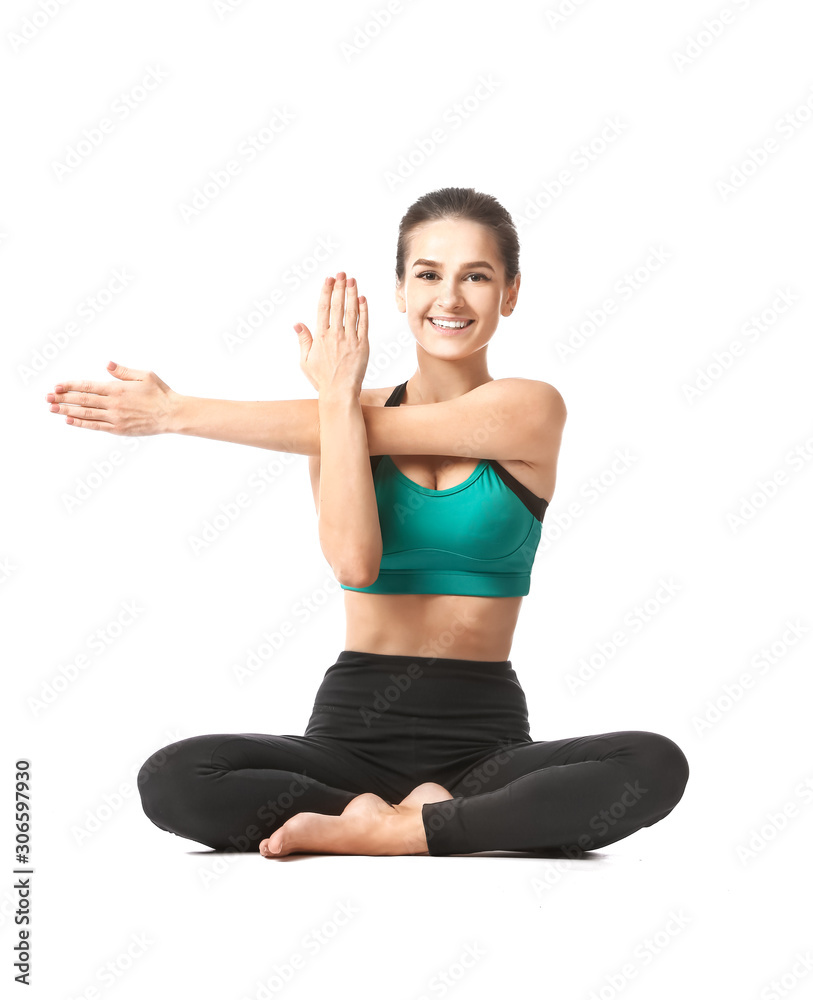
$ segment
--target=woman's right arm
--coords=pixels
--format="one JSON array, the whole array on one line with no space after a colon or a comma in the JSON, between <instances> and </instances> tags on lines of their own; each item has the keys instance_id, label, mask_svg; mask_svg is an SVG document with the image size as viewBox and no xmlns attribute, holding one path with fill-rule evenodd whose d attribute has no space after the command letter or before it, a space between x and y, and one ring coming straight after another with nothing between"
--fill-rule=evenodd
<instances>
[{"instance_id":1,"label":"woman's right arm","mask_svg":"<svg viewBox=\"0 0 813 1000\"><path fill-rule=\"evenodd\" d=\"M107 368L120 382L65 381L56 385L54 391L45 397L53 412L65 414L67 423L83 428L106 431L117 435L140 436L164 433L177 433L310 456L320 454L318 399L301 399L262 401L237 401L184 396L173 391L153 372L125 368L111 362Z\"/></svg>"},{"instance_id":2,"label":"woman's right arm","mask_svg":"<svg viewBox=\"0 0 813 1000\"><path fill-rule=\"evenodd\" d=\"M320 455L320 443L318 399L296 399L265 401L237 401L180 396L172 412L166 431L264 448L274 451L313 456Z\"/></svg>"},{"instance_id":3,"label":"woman's right arm","mask_svg":"<svg viewBox=\"0 0 813 1000\"><path fill-rule=\"evenodd\" d=\"M174 392L154 373L125 368L111 363L108 370L121 382L98 383L85 381L59 383L46 397L53 411L65 414L69 424L121 435L148 435L170 432L215 439L278 451L314 456L321 454L318 398L263 401L235 401L182 396ZM503 378L484 383L461 396L443 402L395 407L361 405L370 455L430 455L522 460L537 467L555 468L566 411L560 392L548 383L522 378Z\"/></svg>"}]
</instances>

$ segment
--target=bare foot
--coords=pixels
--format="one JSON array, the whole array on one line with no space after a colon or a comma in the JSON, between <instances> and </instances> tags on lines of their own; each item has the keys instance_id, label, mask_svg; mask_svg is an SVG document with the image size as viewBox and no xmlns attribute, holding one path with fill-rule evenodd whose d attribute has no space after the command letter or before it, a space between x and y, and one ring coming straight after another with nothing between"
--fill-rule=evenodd
<instances>
[{"instance_id":1,"label":"bare foot","mask_svg":"<svg viewBox=\"0 0 813 1000\"><path fill-rule=\"evenodd\" d=\"M305 812L294 815L259 845L260 854L268 858L278 858L293 853L316 853L378 856L428 854L428 850L421 810L423 804L454 798L449 791L439 784L428 782L415 787L398 805L391 805L374 793L362 793L351 800L339 816Z\"/></svg>"}]
</instances>

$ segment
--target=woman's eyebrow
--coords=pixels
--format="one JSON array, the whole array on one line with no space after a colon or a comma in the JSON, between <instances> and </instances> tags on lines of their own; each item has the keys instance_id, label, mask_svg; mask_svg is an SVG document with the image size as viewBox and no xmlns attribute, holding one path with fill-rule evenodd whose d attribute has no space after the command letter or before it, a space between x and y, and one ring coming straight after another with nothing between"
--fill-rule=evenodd
<instances>
[{"instance_id":1,"label":"woman's eyebrow","mask_svg":"<svg viewBox=\"0 0 813 1000\"><path fill-rule=\"evenodd\" d=\"M473 267L486 267L494 271L493 265L486 261L474 261L461 265L461 269ZM431 260L421 258L413 262L413 267L418 265L427 266L433 266L437 267L441 266L438 262Z\"/></svg>"}]
</instances>

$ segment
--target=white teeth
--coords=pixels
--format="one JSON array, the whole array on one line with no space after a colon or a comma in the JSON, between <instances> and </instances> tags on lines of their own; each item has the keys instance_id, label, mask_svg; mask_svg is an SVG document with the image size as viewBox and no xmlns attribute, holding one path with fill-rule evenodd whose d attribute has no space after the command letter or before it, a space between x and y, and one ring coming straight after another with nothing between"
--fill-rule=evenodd
<instances>
[{"instance_id":1,"label":"white teeth","mask_svg":"<svg viewBox=\"0 0 813 1000\"><path fill-rule=\"evenodd\" d=\"M453 321L453 322L436 319L431 319L430 322L442 328L453 329L460 329L468 325L470 321Z\"/></svg>"}]
</instances>

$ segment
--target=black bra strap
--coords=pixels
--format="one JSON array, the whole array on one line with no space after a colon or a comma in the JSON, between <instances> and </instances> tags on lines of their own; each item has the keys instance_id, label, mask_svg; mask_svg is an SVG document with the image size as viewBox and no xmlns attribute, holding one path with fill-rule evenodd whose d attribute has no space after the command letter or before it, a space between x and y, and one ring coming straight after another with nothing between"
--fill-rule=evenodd
<instances>
[{"instance_id":1,"label":"black bra strap","mask_svg":"<svg viewBox=\"0 0 813 1000\"><path fill-rule=\"evenodd\" d=\"M523 484L518 481L511 473L495 460L489 458L488 462L506 486L517 496L536 519L542 522L548 505L548 501L535 495Z\"/></svg>"},{"instance_id":2,"label":"black bra strap","mask_svg":"<svg viewBox=\"0 0 813 1000\"><path fill-rule=\"evenodd\" d=\"M405 381L405 382L395 387L385 404L387 406L396 406L400 405L405 392L408 380Z\"/></svg>"}]
</instances>

